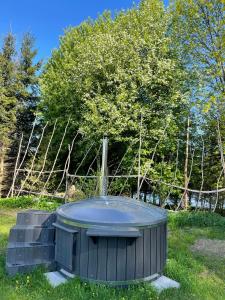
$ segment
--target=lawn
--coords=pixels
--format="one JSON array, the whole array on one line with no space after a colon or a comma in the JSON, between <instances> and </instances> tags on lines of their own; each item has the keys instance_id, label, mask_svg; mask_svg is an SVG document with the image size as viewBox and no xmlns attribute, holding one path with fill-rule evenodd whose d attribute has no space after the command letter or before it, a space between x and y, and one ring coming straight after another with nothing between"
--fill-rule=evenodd
<instances>
[{"instance_id":1,"label":"lawn","mask_svg":"<svg viewBox=\"0 0 225 300\"><path fill-rule=\"evenodd\" d=\"M181 283L181 289L171 289L164 291L159 295L153 290L149 284L144 284L126 289L117 289L100 286L90 285L79 281L79 279L70 280L67 284L62 285L54 289L50 286L43 275L43 270L40 269L28 275L18 275L13 278L8 277L5 272L5 254L9 229L15 224L16 218L16 209L4 209L0 208L0 299L3 300L40 300L95 299L118 299L125 300L136 299L140 300L145 299L190 300L194 299L199 300L225 300L225 258L213 255L207 255L193 251L189 248L194 244L196 240L205 238L214 239L225 240L225 225L224 218L217 215L203 214L195 214L174 213L170 215L169 228L168 262L164 274L169 277Z\"/></svg>"}]
</instances>

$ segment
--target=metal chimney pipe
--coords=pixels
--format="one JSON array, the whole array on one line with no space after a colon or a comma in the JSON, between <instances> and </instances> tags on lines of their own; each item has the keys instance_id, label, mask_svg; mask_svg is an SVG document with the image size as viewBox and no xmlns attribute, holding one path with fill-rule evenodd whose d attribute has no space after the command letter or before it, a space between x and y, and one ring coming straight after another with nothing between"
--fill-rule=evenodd
<instances>
[{"instance_id":1,"label":"metal chimney pipe","mask_svg":"<svg viewBox=\"0 0 225 300\"><path fill-rule=\"evenodd\" d=\"M102 196L106 196L107 194L108 181L107 174L107 168L108 150L108 137L106 136L104 136L103 140L102 157L101 175L100 188L100 195Z\"/></svg>"}]
</instances>

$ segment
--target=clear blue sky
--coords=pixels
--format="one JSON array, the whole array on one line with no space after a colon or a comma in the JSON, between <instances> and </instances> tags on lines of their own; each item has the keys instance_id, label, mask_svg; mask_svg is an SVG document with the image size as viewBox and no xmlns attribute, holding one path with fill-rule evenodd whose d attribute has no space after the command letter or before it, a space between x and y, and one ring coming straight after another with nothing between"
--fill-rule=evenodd
<instances>
[{"instance_id":1,"label":"clear blue sky","mask_svg":"<svg viewBox=\"0 0 225 300\"><path fill-rule=\"evenodd\" d=\"M42 58L46 61L51 54L51 50L57 47L59 42L59 37L63 34L65 29L69 26L76 26L89 17L95 18L105 10L111 10L112 12L132 7L133 4L139 2L139 0L0 0L0 43L4 36L11 28L13 33L15 34L19 42L24 32L30 32L36 37L36 46L38 50L38 58ZM168 1L163 1L167 4Z\"/></svg>"}]
</instances>

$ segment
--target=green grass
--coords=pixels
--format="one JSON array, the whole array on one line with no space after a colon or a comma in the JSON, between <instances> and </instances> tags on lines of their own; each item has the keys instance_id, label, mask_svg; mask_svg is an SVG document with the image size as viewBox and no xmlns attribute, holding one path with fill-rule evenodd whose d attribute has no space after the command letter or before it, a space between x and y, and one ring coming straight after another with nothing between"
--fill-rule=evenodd
<instances>
[{"instance_id":1,"label":"green grass","mask_svg":"<svg viewBox=\"0 0 225 300\"><path fill-rule=\"evenodd\" d=\"M180 282L182 287L179 290L171 289L164 291L159 295L148 284L144 284L126 289L116 289L82 283L77 279L71 280L66 284L53 289L48 283L43 275L43 270L40 269L28 275L18 275L13 278L7 276L4 269L5 261L5 252L9 230L15 223L16 217L16 211L8 208L4 209L0 209L0 299L3 300L68 300L93 299L100 300L104 299L111 300L135 300L153 299L176 300L225 300L225 259L216 257L202 255L190 252L190 247L198 238L225 239L225 231L224 220L221 216L211 214L197 215L189 213L178 213L170 215L169 220L169 233L168 260L164 274Z\"/></svg>"}]
</instances>

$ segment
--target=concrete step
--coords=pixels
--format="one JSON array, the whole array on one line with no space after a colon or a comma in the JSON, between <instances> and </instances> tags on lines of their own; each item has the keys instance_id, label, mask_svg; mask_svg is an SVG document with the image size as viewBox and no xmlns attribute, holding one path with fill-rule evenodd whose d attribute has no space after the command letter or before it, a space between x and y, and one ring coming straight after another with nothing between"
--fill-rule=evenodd
<instances>
[{"instance_id":1,"label":"concrete step","mask_svg":"<svg viewBox=\"0 0 225 300\"><path fill-rule=\"evenodd\" d=\"M55 231L54 227L46 227L34 226L28 225L30 226L21 225L17 225L10 229L9 242L32 242L49 243L53 243L54 241L55 235Z\"/></svg>"}]
</instances>

